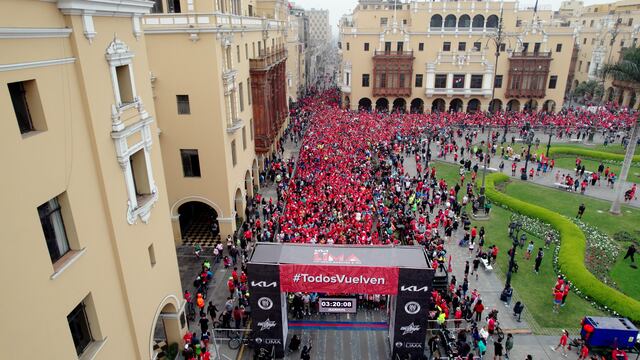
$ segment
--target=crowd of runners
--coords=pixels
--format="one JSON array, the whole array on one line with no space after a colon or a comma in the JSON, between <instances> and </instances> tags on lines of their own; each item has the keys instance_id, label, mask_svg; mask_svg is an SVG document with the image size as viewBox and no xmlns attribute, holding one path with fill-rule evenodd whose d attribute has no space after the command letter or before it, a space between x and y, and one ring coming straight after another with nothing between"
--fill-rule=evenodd
<instances>
[{"instance_id":1,"label":"crowd of runners","mask_svg":"<svg viewBox=\"0 0 640 360\"><path fill-rule=\"evenodd\" d=\"M216 257L233 272L227 283L229 297L220 311L214 303L205 304L211 264L203 263L202 270L194 282L195 294L185 294L185 298L195 305L201 328L200 338L194 333L185 338L185 358L205 358L210 324L226 328L244 326L250 313L245 260L255 240L300 243L381 245L398 244L419 244L425 247L437 271L447 272L448 247L458 245L470 248L463 279L452 277L446 290L432 292L431 319L436 327L457 329L456 339L459 343L455 350L459 357L482 356L497 327L497 310L489 311L489 316L483 317L485 309L481 295L471 284L473 276L477 281L479 264L490 265L498 255L498 246L485 244L485 228L472 227L467 210L489 212L491 205L479 197L476 183L482 164L496 165L504 172L505 161L512 160L511 171L514 176L524 172L523 159L530 158L529 177L554 172L554 160L545 156L536 143L531 155L523 151L518 155L509 144L502 142L505 123L512 133L526 138L527 128L552 127L557 137L585 136L592 127L610 137L627 128L634 120L633 115L625 111L600 110L596 112L574 110L553 114L531 112L501 113L490 116L483 113L392 114L372 112L355 112L338 108L338 91L330 90L322 94L301 99L291 111L291 120L279 144L278 151L265 161L265 168L260 174L260 185L275 185L277 196L266 198L259 194L247 200L246 221L235 237L227 239L226 256L224 244L218 244ZM584 192L588 186L598 186L601 180L616 177L609 168L587 173L577 158L575 173L555 174L556 181ZM289 303L296 317L309 316L312 312L317 294L290 294ZM460 164L459 181L449 182L440 177L432 159ZM513 346L513 337L496 339L494 353L499 357L506 355ZM298 158L283 158L284 141L290 141L300 146ZM382 301L374 295L364 295L373 308L379 308ZM556 287L554 293L560 293L561 306L569 283ZM435 354L437 342L445 340L441 334L430 339L430 347ZM408 162L415 162L415 170L407 171ZM635 184L630 195L635 198Z\"/></svg>"}]
</instances>

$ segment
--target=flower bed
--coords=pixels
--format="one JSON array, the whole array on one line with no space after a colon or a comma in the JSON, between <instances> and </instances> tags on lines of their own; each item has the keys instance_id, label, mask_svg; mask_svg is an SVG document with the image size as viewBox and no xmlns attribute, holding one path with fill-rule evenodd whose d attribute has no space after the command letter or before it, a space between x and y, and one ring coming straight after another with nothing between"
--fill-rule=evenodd
<instances>
[{"instance_id":1,"label":"flower bed","mask_svg":"<svg viewBox=\"0 0 640 360\"><path fill-rule=\"evenodd\" d=\"M587 247L587 242L584 234L580 227L565 217L553 211L516 199L501 192L496 189L496 184L508 181L510 177L501 173L494 173L487 176L486 181L486 193L489 199L495 203L505 206L512 211L537 219L548 224L560 234L560 247L557 258L558 270L569 278L577 289L576 293L581 294L586 298L594 301L606 309L610 309L615 312L636 322L640 322L640 302L606 285L590 272L585 265L585 254Z\"/></svg>"}]
</instances>

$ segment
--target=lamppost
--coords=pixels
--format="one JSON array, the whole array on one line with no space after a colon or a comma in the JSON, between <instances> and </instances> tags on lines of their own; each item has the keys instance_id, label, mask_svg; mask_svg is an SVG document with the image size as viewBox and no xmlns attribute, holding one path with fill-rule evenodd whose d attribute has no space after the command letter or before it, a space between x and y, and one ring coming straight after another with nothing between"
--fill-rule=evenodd
<instances>
[{"instance_id":1,"label":"lamppost","mask_svg":"<svg viewBox=\"0 0 640 360\"><path fill-rule=\"evenodd\" d=\"M553 125L550 125L549 128L549 136L547 145L546 150L546 155L545 155L548 159L549 155L549 150L551 145L551 140L553 133L553 129L554 131Z\"/></svg>"},{"instance_id":2,"label":"lamppost","mask_svg":"<svg viewBox=\"0 0 640 360\"><path fill-rule=\"evenodd\" d=\"M506 275L505 289L509 288L511 285L511 281L514 265L515 267L515 257L516 251L518 244L518 238L519 228L518 224L514 224L518 232L514 232L511 239L512 239L512 247L510 253L510 257L508 271Z\"/></svg>"},{"instance_id":3,"label":"lamppost","mask_svg":"<svg viewBox=\"0 0 640 360\"><path fill-rule=\"evenodd\" d=\"M501 51L505 51L503 48L505 41L514 36L505 33L504 29L503 16L503 9L501 8L500 16L498 21L498 25L495 33L490 33L487 35L488 39L487 43L492 42L495 47L495 52L494 73L493 71L494 77L492 87L490 106L489 111L493 113L496 111L495 100L496 85L495 80L496 74L498 67L498 63ZM503 145L506 141L506 134L508 131L508 121L505 116L505 127L502 139Z\"/></svg>"},{"instance_id":4,"label":"lamppost","mask_svg":"<svg viewBox=\"0 0 640 360\"><path fill-rule=\"evenodd\" d=\"M486 153L483 154L483 166L482 181L482 185L480 190L479 203L479 209L481 214L485 214L485 217L489 217L488 216L485 211L485 181L486 175L489 156L490 150L490 140L492 129L489 127L487 130Z\"/></svg>"},{"instance_id":5,"label":"lamppost","mask_svg":"<svg viewBox=\"0 0 640 360\"><path fill-rule=\"evenodd\" d=\"M529 122L527 122L524 127L523 129L525 132L525 142L527 143L528 147L527 153L526 155L524 171L521 175L521 180L527 180L528 178L527 172L528 168L528 164L530 156L530 151L534 136L534 133Z\"/></svg>"}]
</instances>

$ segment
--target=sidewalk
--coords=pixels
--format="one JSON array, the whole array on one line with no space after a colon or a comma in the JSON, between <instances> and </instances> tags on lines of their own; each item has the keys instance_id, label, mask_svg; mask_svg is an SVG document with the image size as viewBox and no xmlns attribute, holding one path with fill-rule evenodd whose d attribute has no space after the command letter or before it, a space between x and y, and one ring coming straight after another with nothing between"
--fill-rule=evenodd
<instances>
[{"instance_id":1,"label":"sidewalk","mask_svg":"<svg viewBox=\"0 0 640 360\"><path fill-rule=\"evenodd\" d=\"M632 183L625 181L617 180L615 190L607 186L606 180L602 180L600 186L597 185L593 186L589 185L586 189L584 196L590 197L611 202L615 201L617 187L622 186L626 190L631 188ZM548 171L545 175L541 172L541 176L535 176L527 181L562 191L555 184L555 177L556 173L563 174L568 174L574 177L575 169L566 169L555 167L552 172ZM503 173L509 176L513 179L520 180L520 168L524 166L524 161L516 162L517 171L515 176L511 176L511 167L514 161L508 160L504 160L504 168ZM500 152L499 147L495 155L491 158L487 168L498 169L500 162L499 156ZM453 154L449 154L444 157L438 157L432 156L432 160L444 162L460 166L453 159ZM473 165L478 163L479 167L477 182L481 184L482 172L482 164L477 162L476 158L473 155L469 157L465 151L465 159L471 159ZM629 202L623 203L633 207L640 208L640 199L634 199ZM486 140L486 135L479 134L475 144L479 144L480 141ZM536 169L536 163L529 162L528 169L532 168ZM564 137L562 142L557 142L554 144L568 143ZM538 150L545 149L546 145L541 144ZM511 134L508 134L507 138L510 145ZM434 146L432 150L434 156L437 152ZM534 153L534 148L532 145L532 153ZM577 194L580 194L579 189Z\"/></svg>"}]
</instances>

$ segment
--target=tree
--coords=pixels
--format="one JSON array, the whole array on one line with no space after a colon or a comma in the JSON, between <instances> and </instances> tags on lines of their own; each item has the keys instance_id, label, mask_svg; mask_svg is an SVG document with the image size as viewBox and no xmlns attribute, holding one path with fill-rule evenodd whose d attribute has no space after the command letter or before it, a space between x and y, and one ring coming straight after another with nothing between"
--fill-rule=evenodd
<instances>
[{"instance_id":1,"label":"tree","mask_svg":"<svg viewBox=\"0 0 640 360\"><path fill-rule=\"evenodd\" d=\"M603 92L603 85L594 80L588 80L590 81L580 83L574 90L574 95L588 100L592 98L598 98L602 96Z\"/></svg>"},{"instance_id":2,"label":"tree","mask_svg":"<svg viewBox=\"0 0 640 360\"><path fill-rule=\"evenodd\" d=\"M627 82L635 88L640 88L640 48L634 47L626 50L622 55L622 57L617 63L611 64L606 64L603 68L603 76L607 77L611 77L616 80ZM616 183L616 197L610 208L610 212L617 215L621 214L621 205L623 194L625 190L623 184L627 177L632 161L638 139L638 119L632 126L630 137L627 147L625 157L620 174Z\"/></svg>"}]
</instances>

